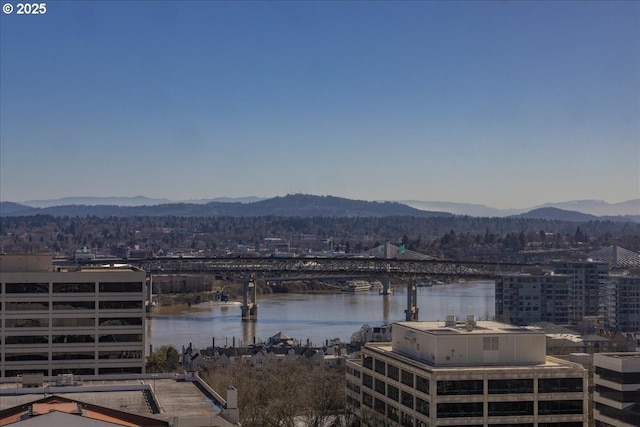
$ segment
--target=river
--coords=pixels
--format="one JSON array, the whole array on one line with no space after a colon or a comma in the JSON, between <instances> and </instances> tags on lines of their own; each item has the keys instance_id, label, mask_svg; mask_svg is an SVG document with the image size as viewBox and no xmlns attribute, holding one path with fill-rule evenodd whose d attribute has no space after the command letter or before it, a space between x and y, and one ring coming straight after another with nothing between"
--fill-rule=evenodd
<instances>
[{"instance_id":1,"label":"river","mask_svg":"<svg viewBox=\"0 0 640 427\"><path fill-rule=\"evenodd\" d=\"M178 348L192 344L196 350L213 345L220 346L242 346L257 341L265 341L280 331L301 342L309 341L318 346L323 344L326 339L338 338L344 342L350 341L352 334L357 331L365 324L375 326L404 320L407 301L407 291L405 287L395 288L393 295L383 296L374 291L354 293L308 294L275 294L258 297L258 319L254 321L241 321L240 302L217 303L209 302L171 311L166 314L155 315L147 320L147 343L156 348L163 345L172 345ZM495 312L494 281L473 281L465 283L457 283L418 288L419 320L444 320L450 313L464 319L470 313L481 319L492 318Z\"/></svg>"}]
</instances>

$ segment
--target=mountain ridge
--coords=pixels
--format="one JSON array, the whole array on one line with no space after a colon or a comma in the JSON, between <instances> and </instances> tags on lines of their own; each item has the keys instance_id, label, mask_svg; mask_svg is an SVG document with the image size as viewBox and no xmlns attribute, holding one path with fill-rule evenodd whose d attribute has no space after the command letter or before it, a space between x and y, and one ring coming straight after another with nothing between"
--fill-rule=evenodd
<instances>
[{"instance_id":1,"label":"mountain ridge","mask_svg":"<svg viewBox=\"0 0 640 427\"><path fill-rule=\"evenodd\" d=\"M262 198L255 196L238 198L222 197L214 199L200 199L193 201L160 203L168 199L152 199L142 196L93 198L89 197L67 198L58 200L82 200L87 202L124 200L130 205L100 204L67 204L44 207L34 207L13 202L0 202L0 216L47 214L58 216L76 216L85 215L108 216L155 216L164 215L187 216L388 216L396 215L405 216L445 216L464 215L476 217L504 217L521 216L551 219L570 218L565 220L577 221L604 220L640 222L640 198L613 204L597 200L590 200L549 203L528 209L498 209L479 204L473 204L449 202L426 202L413 200L397 201L371 201L347 199L334 196L322 196L298 194L268 198ZM575 210L584 206L605 215L595 215L587 209ZM572 207L575 209L564 209L557 206ZM615 216L610 212L619 212Z\"/></svg>"}]
</instances>

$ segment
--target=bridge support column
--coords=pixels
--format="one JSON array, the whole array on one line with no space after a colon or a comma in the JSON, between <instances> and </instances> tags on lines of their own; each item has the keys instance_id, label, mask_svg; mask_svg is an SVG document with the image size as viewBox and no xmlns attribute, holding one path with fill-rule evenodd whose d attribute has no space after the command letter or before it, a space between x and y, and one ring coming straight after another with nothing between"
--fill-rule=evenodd
<instances>
[{"instance_id":1,"label":"bridge support column","mask_svg":"<svg viewBox=\"0 0 640 427\"><path fill-rule=\"evenodd\" d=\"M405 316L406 321L418 321L418 315L419 309L417 306L417 286L415 280L411 280L407 287L407 308L405 311L406 318Z\"/></svg>"},{"instance_id":2,"label":"bridge support column","mask_svg":"<svg viewBox=\"0 0 640 427\"><path fill-rule=\"evenodd\" d=\"M241 307L241 316L243 320L248 319L256 319L258 311L257 296L257 291L255 281L253 275L248 276L243 276L243 303Z\"/></svg>"}]
</instances>

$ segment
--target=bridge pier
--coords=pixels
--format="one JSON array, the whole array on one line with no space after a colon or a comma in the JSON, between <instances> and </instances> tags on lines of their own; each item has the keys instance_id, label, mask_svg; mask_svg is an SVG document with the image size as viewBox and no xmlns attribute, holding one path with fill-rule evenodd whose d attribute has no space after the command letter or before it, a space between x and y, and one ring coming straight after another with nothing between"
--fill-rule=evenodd
<instances>
[{"instance_id":1,"label":"bridge pier","mask_svg":"<svg viewBox=\"0 0 640 427\"><path fill-rule=\"evenodd\" d=\"M405 311L406 318L405 316L406 321L418 321L418 315L419 309L417 306L417 285L415 280L411 280L407 287L407 308Z\"/></svg>"},{"instance_id":2,"label":"bridge pier","mask_svg":"<svg viewBox=\"0 0 640 427\"><path fill-rule=\"evenodd\" d=\"M241 316L243 320L253 319L257 318L258 311L257 296L257 291L255 281L253 275L246 276L246 274L243 278L243 303L241 307Z\"/></svg>"}]
</instances>

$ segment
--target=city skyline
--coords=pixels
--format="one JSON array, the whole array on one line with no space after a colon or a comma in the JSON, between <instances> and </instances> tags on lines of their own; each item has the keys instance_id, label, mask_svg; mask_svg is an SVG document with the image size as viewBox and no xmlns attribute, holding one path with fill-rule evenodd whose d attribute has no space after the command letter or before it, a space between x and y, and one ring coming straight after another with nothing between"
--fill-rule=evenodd
<instances>
[{"instance_id":1,"label":"city skyline","mask_svg":"<svg viewBox=\"0 0 640 427\"><path fill-rule=\"evenodd\" d=\"M180 200L254 196L271 197L294 193L326 195L363 200L414 200L471 203L506 209L570 200L596 199L613 203L640 198L640 2L288 2L48 1L45 15L2 14L0 30L0 200L18 202L76 196L142 196Z\"/></svg>"}]
</instances>

